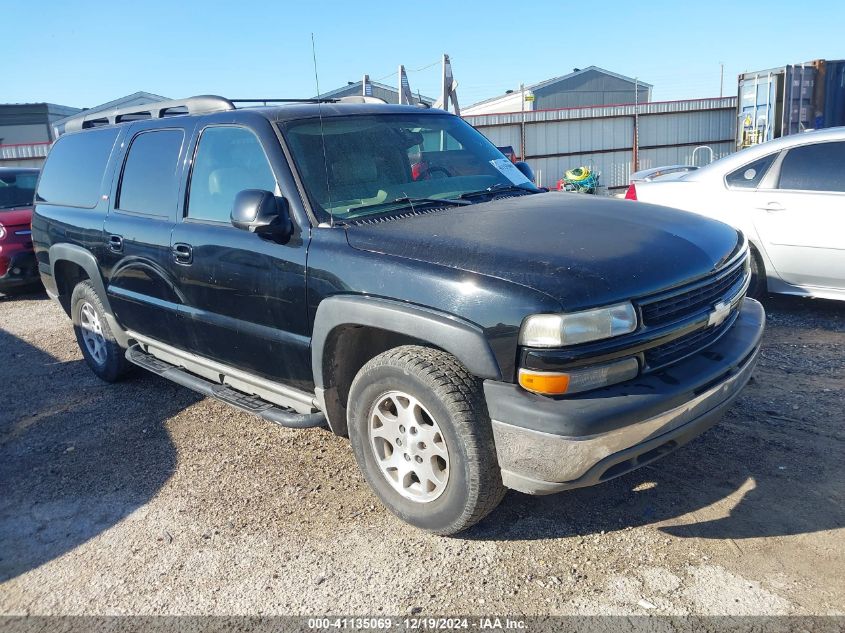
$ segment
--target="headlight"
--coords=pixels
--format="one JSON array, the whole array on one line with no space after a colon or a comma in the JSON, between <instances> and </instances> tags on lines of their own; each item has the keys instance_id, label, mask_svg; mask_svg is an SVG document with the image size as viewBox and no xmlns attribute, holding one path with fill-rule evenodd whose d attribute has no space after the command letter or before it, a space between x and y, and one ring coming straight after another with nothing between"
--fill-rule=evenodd
<instances>
[{"instance_id":1,"label":"headlight","mask_svg":"<svg viewBox=\"0 0 845 633\"><path fill-rule=\"evenodd\" d=\"M636 312L630 301L607 307L565 314L544 314L531 316L526 319L522 327L519 340L521 345L531 347L560 347L609 338L633 332L637 326Z\"/></svg>"},{"instance_id":2,"label":"headlight","mask_svg":"<svg viewBox=\"0 0 845 633\"><path fill-rule=\"evenodd\" d=\"M0 240L4 239L6 235L6 231L2 224L1 226L0 224Z\"/></svg>"}]
</instances>

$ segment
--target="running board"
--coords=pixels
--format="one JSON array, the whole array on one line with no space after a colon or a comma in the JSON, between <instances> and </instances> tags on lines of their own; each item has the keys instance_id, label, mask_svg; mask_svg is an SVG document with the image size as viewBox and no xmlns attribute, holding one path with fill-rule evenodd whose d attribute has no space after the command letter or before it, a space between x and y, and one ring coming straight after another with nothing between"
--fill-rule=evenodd
<instances>
[{"instance_id":1,"label":"running board","mask_svg":"<svg viewBox=\"0 0 845 633\"><path fill-rule=\"evenodd\" d=\"M241 410L258 416L266 420L284 427L301 429L327 426L327 421L323 413L300 414L292 410L280 407L257 396L238 391L227 385L215 383L198 376L143 351L139 345L133 345L126 352L126 359L133 364L206 396L212 397Z\"/></svg>"}]
</instances>

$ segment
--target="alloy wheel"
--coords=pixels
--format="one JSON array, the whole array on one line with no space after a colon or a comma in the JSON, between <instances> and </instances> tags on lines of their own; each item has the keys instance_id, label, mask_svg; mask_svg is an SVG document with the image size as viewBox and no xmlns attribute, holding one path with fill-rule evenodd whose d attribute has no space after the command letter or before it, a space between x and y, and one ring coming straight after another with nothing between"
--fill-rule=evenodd
<instances>
[{"instance_id":1,"label":"alloy wheel","mask_svg":"<svg viewBox=\"0 0 845 633\"><path fill-rule=\"evenodd\" d=\"M422 503L434 501L445 491L449 476L449 454L444 435L436 421L418 399L402 391L391 391L379 397L369 413L368 430L369 442L381 472L392 487L405 498Z\"/></svg>"},{"instance_id":2,"label":"alloy wheel","mask_svg":"<svg viewBox=\"0 0 845 633\"><path fill-rule=\"evenodd\" d=\"M104 365L107 358L107 349L106 342L103 332L101 319L94 307L90 303L84 302L80 310L80 325L83 341L90 355L98 365Z\"/></svg>"}]
</instances>

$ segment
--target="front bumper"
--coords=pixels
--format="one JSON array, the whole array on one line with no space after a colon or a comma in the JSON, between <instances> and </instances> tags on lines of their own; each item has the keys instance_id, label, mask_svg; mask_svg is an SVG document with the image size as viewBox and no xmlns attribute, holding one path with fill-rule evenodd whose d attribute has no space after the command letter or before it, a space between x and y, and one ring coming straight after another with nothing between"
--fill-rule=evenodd
<instances>
[{"instance_id":1,"label":"front bumper","mask_svg":"<svg viewBox=\"0 0 845 633\"><path fill-rule=\"evenodd\" d=\"M0 276L0 290L33 284L39 281L40 277L34 253L32 250L15 253L10 257L4 274Z\"/></svg>"},{"instance_id":2,"label":"front bumper","mask_svg":"<svg viewBox=\"0 0 845 633\"><path fill-rule=\"evenodd\" d=\"M568 489L593 485L624 474L653 461L689 441L717 423L748 381L756 363L765 322L765 314L761 304L751 299L745 299L735 323L717 342L683 361L658 372L640 377L629 382L567 398L550 398L529 393L510 383L484 381L485 395L492 422L497 455L504 483L507 487L531 494L548 494Z\"/></svg>"}]
</instances>

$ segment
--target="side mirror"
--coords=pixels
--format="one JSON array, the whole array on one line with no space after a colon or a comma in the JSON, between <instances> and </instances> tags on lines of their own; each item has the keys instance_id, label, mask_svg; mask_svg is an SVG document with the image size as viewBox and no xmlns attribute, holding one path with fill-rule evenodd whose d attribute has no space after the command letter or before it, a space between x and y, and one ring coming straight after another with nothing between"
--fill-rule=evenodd
<instances>
[{"instance_id":1,"label":"side mirror","mask_svg":"<svg viewBox=\"0 0 845 633\"><path fill-rule=\"evenodd\" d=\"M535 183L535 175L532 168L528 164L528 163L523 161L519 161L514 163L515 167L533 183Z\"/></svg>"},{"instance_id":2,"label":"side mirror","mask_svg":"<svg viewBox=\"0 0 845 633\"><path fill-rule=\"evenodd\" d=\"M275 196L272 192L263 190L250 189L241 191L236 195L230 217L233 226L268 238L277 240L286 238L290 236L293 228L286 199Z\"/></svg>"}]
</instances>

